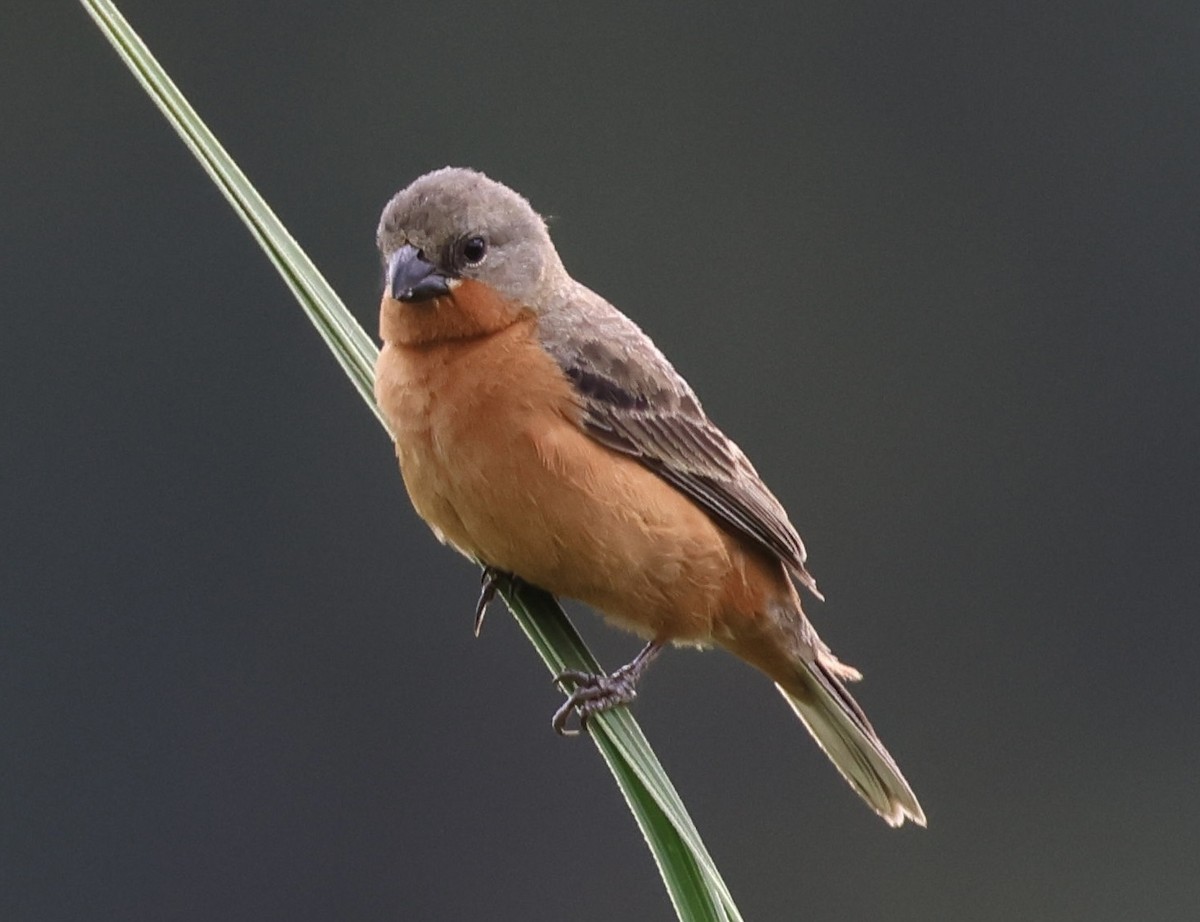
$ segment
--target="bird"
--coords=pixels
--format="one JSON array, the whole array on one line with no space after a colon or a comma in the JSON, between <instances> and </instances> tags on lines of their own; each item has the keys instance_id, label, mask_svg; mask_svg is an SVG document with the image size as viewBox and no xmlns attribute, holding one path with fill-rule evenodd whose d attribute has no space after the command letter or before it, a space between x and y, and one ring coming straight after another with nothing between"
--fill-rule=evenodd
<instances>
[{"instance_id":1,"label":"bird","mask_svg":"<svg viewBox=\"0 0 1200 922\"><path fill-rule=\"evenodd\" d=\"M891 826L927 821L912 789L846 686L862 674L833 655L803 612L800 589L823 599L806 565L806 549L786 513L741 449L709 419L694 391L635 322L567 273L544 220L523 195L471 168L447 167L422 175L389 199L376 230L384 277L380 309L381 348L375 371L375 397L392 433L402 478L413 507L439 540L483 566L484 583L476 616L476 631L497 584L510 578L583 603L647 642L634 660L608 676L569 672L556 677L571 693L552 721L561 734L573 712L584 729L591 714L634 700L638 680L666 645L723 648L765 673L851 787Z\"/></svg>"}]
</instances>

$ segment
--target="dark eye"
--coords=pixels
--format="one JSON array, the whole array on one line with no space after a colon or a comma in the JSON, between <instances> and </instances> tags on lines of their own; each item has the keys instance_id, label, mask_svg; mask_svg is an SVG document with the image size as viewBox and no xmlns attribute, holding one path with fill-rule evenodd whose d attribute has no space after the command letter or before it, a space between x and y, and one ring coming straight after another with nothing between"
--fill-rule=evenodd
<instances>
[{"instance_id":1,"label":"dark eye","mask_svg":"<svg viewBox=\"0 0 1200 922\"><path fill-rule=\"evenodd\" d=\"M487 246L486 242L482 236L473 236L466 239L462 244L461 251L463 258L467 263L474 264L478 264L484 257L487 251Z\"/></svg>"}]
</instances>

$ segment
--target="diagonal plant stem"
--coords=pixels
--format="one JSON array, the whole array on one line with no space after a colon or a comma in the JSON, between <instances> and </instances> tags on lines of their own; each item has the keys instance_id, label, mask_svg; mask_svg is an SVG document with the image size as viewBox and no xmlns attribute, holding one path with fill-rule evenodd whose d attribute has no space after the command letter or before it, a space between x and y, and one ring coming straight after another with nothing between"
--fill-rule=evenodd
<instances>
[{"instance_id":1,"label":"diagonal plant stem","mask_svg":"<svg viewBox=\"0 0 1200 922\"><path fill-rule=\"evenodd\" d=\"M80 0L88 13L259 243L364 401L387 429L373 396L373 372L377 349L306 254L232 160L110 0ZM741 915L680 798L635 720L625 707L593 715L589 721L590 734L615 779L648 844L679 919L740 922ZM552 673L573 669L594 672L602 671L558 603L545 592L525 586L517 590L505 586L500 591L516 620Z\"/></svg>"}]
</instances>

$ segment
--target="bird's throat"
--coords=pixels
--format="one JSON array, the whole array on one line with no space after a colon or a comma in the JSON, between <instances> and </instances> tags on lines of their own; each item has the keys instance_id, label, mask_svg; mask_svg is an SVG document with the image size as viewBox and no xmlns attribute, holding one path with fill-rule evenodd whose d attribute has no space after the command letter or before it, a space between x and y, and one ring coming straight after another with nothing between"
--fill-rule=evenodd
<instances>
[{"instance_id":1,"label":"bird's throat","mask_svg":"<svg viewBox=\"0 0 1200 922\"><path fill-rule=\"evenodd\" d=\"M460 280L448 295L420 302L399 302L385 292L380 305L380 335L383 341L408 346L416 346L491 335L522 319L532 317L532 311L501 296L491 287L472 280Z\"/></svg>"}]
</instances>

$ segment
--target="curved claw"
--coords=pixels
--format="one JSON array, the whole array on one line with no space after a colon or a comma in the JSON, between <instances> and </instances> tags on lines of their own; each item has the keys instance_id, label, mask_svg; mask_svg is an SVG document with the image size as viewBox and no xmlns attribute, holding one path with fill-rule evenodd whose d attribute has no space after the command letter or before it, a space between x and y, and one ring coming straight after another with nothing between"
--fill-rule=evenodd
<instances>
[{"instance_id":1,"label":"curved claw","mask_svg":"<svg viewBox=\"0 0 1200 922\"><path fill-rule=\"evenodd\" d=\"M605 675L593 675L585 677L591 681L576 688L564 703L555 713L552 719L552 725L557 733L564 736L576 736L587 729L589 716L594 713L632 702L636 697L636 691L631 683ZM568 729L567 723L572 713L578 713L580 725L578 730Z\"/></svg>"},{"instance_id":2,"label":"curved claw","mask_svg":"<svg viewBox=\"0 0 1200 922\"><path fill-rule=\"evenodd\" d=\"M581 717L580 729L569 729L566 724L575 708L574 702L570 698L556 710L552 718L552 727L559 736L570 737L579 736L585 725Z\"/></svg>"},{"instance_id":3,"label":"curved claw","mask_svg":"<svg viewBox=\"0 0 1200 922\"><path fill-rule=\"evenodd\" d=\"M631 662L610 674L594 674L573 670L564 670L553 677L556 683L572 682L576 686L552 717L552 725L556 733L563 736L576 736L588 728L588 719L593 714L633 702L637 696L636 685L642 673L661 651L661 644L652 640ZM567 722L573 712L579 714L580 730L567 729Z\"/></svg>"},{"instance_id":4,"label":"curved claw","mask_svg":"<svg viewBox=\"0 0 1200 922\"><path fill-rule=\"evenodd\" d=\"M488 566L484 566L481 575L481 592L475 609L474 628L474 636L479 638L488 606L493 601L502 580L510 577L501 571Z\"/></svg>"},{"instance_id":5,"label":"curved claw","mask_svg":"<svg viewBox=\"0 0 1200 922\"><path fill-rule=\"evenodd\" d=\"M599 677L595 674L576 670L565 670L553 676L552 681L555 685L561 685L565 682L572 682L577 685L586 684Z\"/></svg>"}]
</instances>

